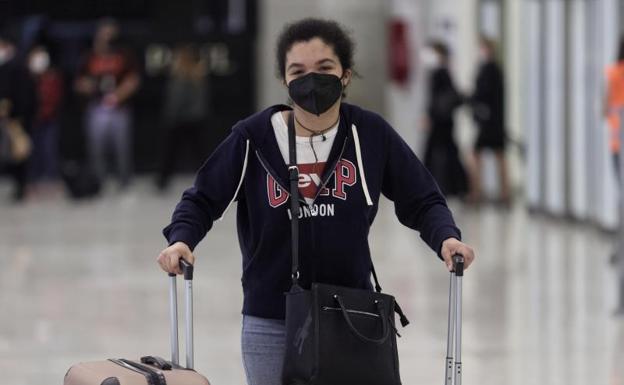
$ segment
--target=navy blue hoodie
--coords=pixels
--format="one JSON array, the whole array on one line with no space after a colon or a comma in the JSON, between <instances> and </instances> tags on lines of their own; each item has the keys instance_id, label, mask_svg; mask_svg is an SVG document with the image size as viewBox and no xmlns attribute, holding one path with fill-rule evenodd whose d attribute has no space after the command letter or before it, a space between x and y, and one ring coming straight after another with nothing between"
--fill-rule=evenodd
<instances>
[{"instance_id":1,"label":"navy blue hoodie","mask_svg":"<svg viewBox=\"0 0 624 385\"><path fill-rule=\"evenodd\" d=\"M300 240L300 258L301 286L308 288L313 281L357 288L371 289L371 259L368 241L369 230L378 210L378 202L382 193L394 202L396 214L401 223L419 232L423 240L439 255L442 242L451 236L460 239L460 232L434 180L409 147L385 120L376 114L342 102L338 132L332 147L317 197L310 206L301 199ZM208 159L198 172L194 186L185 191L173 214L171 223L163 231L170 245L180 240L193 249L233 202L237 201L237 229L243 260L242 280L244 295L243 314L282 320L285 316L285 295L291 284L291 250L288 170L277 143L271 121L272 114L290 108L278 104L237 123L230 134Z\"/></svg>"}]
</instances>

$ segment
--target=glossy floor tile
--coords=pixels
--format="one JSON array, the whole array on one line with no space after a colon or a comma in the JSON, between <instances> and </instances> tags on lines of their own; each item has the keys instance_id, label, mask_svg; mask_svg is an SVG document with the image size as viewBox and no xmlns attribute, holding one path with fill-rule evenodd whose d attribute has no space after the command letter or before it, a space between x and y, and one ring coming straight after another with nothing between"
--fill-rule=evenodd
<instances>
[{"instance_id":1,"label":"glossy floor tile","mask_svg":"<svg viewBox=\"0 0 624 385\"><path fill-rule=\"evenodd\" d=\"M189 178L181 178L167 195L156 195L146 180L136 182L128 192L122 194L112 190L101 199L74 204L64 200L45 200L16 207L0 202L0 371L3 385L60 384L68 367L74 362L113 357L136 357L147 354L169 355L167 277L158 269L154 259L165 244L160 232ZM475 210L452 204L466 241L475 246L479 258L464 278L463 383L467 385L574 385L624 385L624 317L613 316L621 299L623 267L607 263L614 239L587 226L530 215L519 206L505 212L488 206ZM412 323L401 332L400 349L403 384L443 384L449 274L413 231L399 225L390 202L384 201L370 237L383 288L397 297ZM196 251L198 261L195 284L195 328L196 368L216 384L245 384L240 357L240 255L235 233L233 210L208 235Z\"/></svg>"}]
</instances>

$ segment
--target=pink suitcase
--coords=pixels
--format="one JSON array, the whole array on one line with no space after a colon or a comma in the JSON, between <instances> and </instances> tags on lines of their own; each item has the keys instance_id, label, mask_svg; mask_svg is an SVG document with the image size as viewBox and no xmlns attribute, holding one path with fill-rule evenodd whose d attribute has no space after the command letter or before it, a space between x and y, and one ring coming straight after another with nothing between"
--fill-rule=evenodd
<instances>
[{"instance_id":1,"label":"pink suitcase","mask_svg":"<svg viewBox=\"0 0 624 385\"><path fill-rule=\"evenodd\" d=\"M102 361L79 363L71 367L65 376L64 385L71 385L206 385L210 385L209 381L202 375L194 371L193 330L193 307L192 290L193 266L181 260L181 267L184 272L186 304L186 367L179 366L178 321L176 275L170 273L170 301L171 333L171 346L172 354L171 361L167 361L159 357L151 356L145 356L139 360L111 359Z\"/></svg>"}]
</instances>

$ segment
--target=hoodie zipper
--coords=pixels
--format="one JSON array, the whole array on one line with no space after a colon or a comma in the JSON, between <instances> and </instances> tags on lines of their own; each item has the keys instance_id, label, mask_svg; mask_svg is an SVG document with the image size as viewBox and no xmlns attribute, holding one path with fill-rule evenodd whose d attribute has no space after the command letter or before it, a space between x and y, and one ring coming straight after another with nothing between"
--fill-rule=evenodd
<instances>
[{"instance_id":1,"label":"hoodie zipper","mask_svg":"<svg viewBox=\"0 0 624 385\"><path fill-rule=\"evenodd\" d=\"M258 150L255 151L257 157L260 162L260 163L265 170L274 180L283 191L287 193L290 198L290 193L289 189L287 189L279 182L279 178L278 178L274 175L273 174L266 165L264 160L262 156ZM299 201L302 203L307 204L304 199L300 198Z\"/></svg>"},{"instance_id":2,"label":"hoodie zipper","mask_svg":"<svg viewBox=\"0 0 624 385\"><path fill-rule=\"evenodd\" d=\"M345 150L348 139L348 137L346 137L343 143L340 153L334 161L331 168L332 172L330 172L326 178L317 190L317 192L312 202L309 205L305 199L300 197L299 202L303 203L309 207L316 202L316 200L320 194L323 188L324 189L334 173L335 173L335 169L339 161L341 160ZM271 172L266 164L264 159L260 152L256 149L255 153L265 171L271 176L282 190L286 191L290 195L289 190L284 187L279 181L279 179Z\"/></svg>"},{"instance_id":3,"label":"hoodie zipper","mask_svg":"<svg viewBox=\"0 0 624 385\"><path fill-rule=\"evenodd\" d=\"M325 181L320 185L314 198L312 202L309 206L310 206L315 203L316 200L320 194L320 193L325 187L331 178L335 173L335 169L338 163L342 158L342 156L345 150L348 138L349 137L346 137L343 143L342 149L341 150L338 156L334 161L332 166L330 170L333 170L328 175Z\"/></svg>"}]
</instances>

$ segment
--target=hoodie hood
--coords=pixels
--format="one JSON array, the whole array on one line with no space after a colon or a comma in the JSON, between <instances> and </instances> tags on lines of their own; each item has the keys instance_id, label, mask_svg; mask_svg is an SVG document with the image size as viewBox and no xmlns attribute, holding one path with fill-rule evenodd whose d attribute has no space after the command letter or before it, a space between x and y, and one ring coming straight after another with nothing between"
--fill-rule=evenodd
<instances>
[{"instance_id":1,"label":"hoodie hood","mask_svg":"<svg viewBox=\"0 0 624 385\"><path fill-rule=\"evenodd\" d=\"M270 107L239 122L232 129L241 134L242 137L250 141L251 149L251 153L258 158L283 188L288 189L289 184L288 179L288 166L284 160L280 152L275 150L278 146L271 122L271 118L275 113L283 111L291 111L291 107L283 104L279 104ZM333 166L338 161L346 143L352 136L350 128L353 123L354 112L359 108L346 103L341 103L340 112L340 120L337 134L328 158L327 163ZM335 167L327 167L321 179L325 180L330 176Z\"/></svg>"}]
</instances>

